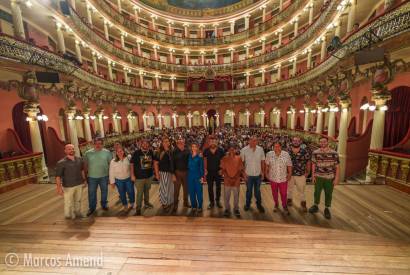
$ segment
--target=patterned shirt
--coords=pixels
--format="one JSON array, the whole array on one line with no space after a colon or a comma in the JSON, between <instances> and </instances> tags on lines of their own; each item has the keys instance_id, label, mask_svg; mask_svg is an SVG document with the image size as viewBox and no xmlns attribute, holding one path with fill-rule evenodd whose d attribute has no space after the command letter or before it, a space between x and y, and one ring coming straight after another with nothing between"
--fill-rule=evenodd
<instances>
[{"instance_id":1,"label":"patterned shirt","mask_svg":"<svg viewBox=\"0 0 410 275\"><path fill-rule=\"evenodd\" d=\"M268 175L268 179L271 181L276 183L280 183L287 182L287 170L289 166L292 166L292 162L288 152L282 150L279 156L276 155L274 151L271 151L267 153L265 163L269 166Z\"/></svg>"},{"instance_id":2,"label":"patterned shirt","mask_svg":"<svg viewBox=\"0 0 410 275\"><path fill-rule=\"evenodd\" d=\"M318 149L313 152L312 157L312 161L315 165L315 176L327 179L333 179L335 178L336 168L339 163L339 157L337 152L331 149L324 151L320 149Z\"/></svg>"},{"instance_id":3,"label":"patterned shirt","mask_svg":"<svg viewBox=\"0 0 410 275\"><path fill-rule=\"evenodd\" d=\"M296 153L290 148L288 152L291 158L293 166L292 175L295 176L301 176L305 175L306 171L306 167L307 163L310 159L310 155L308 151L304 149L300 148L299 152Z\"/></svg>"}]
</instances>

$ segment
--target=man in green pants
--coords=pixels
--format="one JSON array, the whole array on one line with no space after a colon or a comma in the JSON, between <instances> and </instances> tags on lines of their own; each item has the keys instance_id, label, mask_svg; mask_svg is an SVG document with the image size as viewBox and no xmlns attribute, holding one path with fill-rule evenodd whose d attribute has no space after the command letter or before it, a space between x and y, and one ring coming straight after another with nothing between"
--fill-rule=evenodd
<instances>
[{"instance_id":1,"label":"man in green pants","mask_svg":"<svg viewBox=\"0 0 410 275\"><path fill-rule=\"evenodd\" d=\"M309 210L310 213L317 213L319 210L320 197L321 195L322 189L324 189L325 195L325 206L324 215L326 219L331 219L331 214L329 209L331 205L333 189L335 185L339 183L339 157L337 152L328 147L328 139L325 137L320 137L319 142L320 148L314 151L312 155L312 181L315 185L314 192L314 204Z\"/></svg>"}]
</instances>

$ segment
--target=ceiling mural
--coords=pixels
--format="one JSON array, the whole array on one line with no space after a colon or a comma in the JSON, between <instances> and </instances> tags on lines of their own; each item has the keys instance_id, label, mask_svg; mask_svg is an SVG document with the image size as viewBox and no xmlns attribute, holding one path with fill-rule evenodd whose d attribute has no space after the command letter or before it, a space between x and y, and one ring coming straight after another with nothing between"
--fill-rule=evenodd
<instances>
[{"instance_id":1,"label":"ceiling mural","mask_svg":"<svg viewBox=\"0 0 410 275\"><path fill-rule=\"evenodd\" d=\"M195 0L167 0L167 1L169 5L185 9L215 9L235 4L241 1L242 0L199 0L201 1Z\"/></svg>"}]
</instances>

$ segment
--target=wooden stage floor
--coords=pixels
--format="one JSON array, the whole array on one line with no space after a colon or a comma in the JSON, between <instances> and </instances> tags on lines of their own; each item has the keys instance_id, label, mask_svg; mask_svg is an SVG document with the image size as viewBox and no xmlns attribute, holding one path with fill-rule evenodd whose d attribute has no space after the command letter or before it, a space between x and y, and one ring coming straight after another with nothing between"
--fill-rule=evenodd
<instances>
[{"instance_id":1,"label":"wooden stage floor","mask_svg":"<svg viewBox=\"0 0 410 275\"><path fill-rule=\"evenodd\" d=\"M182 273L247 273L293 274L304 272L314 274L410 274L410 196L385 186L370 186L348 185L338 186L334 193L333 220L326 220L321 213L314 215L302 213L296 207L292 207L290 216L272 212L272 200L269 186L262 186L262 195L266 213L261 215L256 211L242 212L241 218L222 219L223 209L205 210L201 217L186 217L187 209L180 208L176 216L171 216L158 209L158 186L154 184L151 190L152 203L157 207L146 211L142 217L134 217L132 212L127 215L120 212L116 192L110 189L110 210L104 213L100 208L95 217L72 221L63 219L63 204L62 197L57 196L53 185L28 185L0 195L0 274L44 273L89 274ZM308 204L312 201L312 186L307 186ZM240 203L243 207L244 189L242 185ZM99 261L87 265L90 256ZM204 191L205 203L208 195ZM20 260L15 267L17 256ZM84 207L88 201L84 198Z\"/></svg>"}]
</instances>

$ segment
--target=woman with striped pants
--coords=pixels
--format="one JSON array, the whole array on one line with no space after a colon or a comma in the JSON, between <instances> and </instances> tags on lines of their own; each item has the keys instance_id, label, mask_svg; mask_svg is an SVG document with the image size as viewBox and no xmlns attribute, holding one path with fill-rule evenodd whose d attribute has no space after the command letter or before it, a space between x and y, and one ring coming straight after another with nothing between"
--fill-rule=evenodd
<instances>
[{"instance_id":1,"label":"woman with striped pants","mask_svg":"<svg viewBox=\"0 0 410 275\"><path fill-rule=\"evenodd\" d=\"M159 181L159 198L161 203L164 210L168 211L173 206L174 198L173 171L173 165L172 161L170 141L168 137L163 137L159 152L158 153L154 160L154 168L156 177Z\"/></svg>"}]
</instances>

